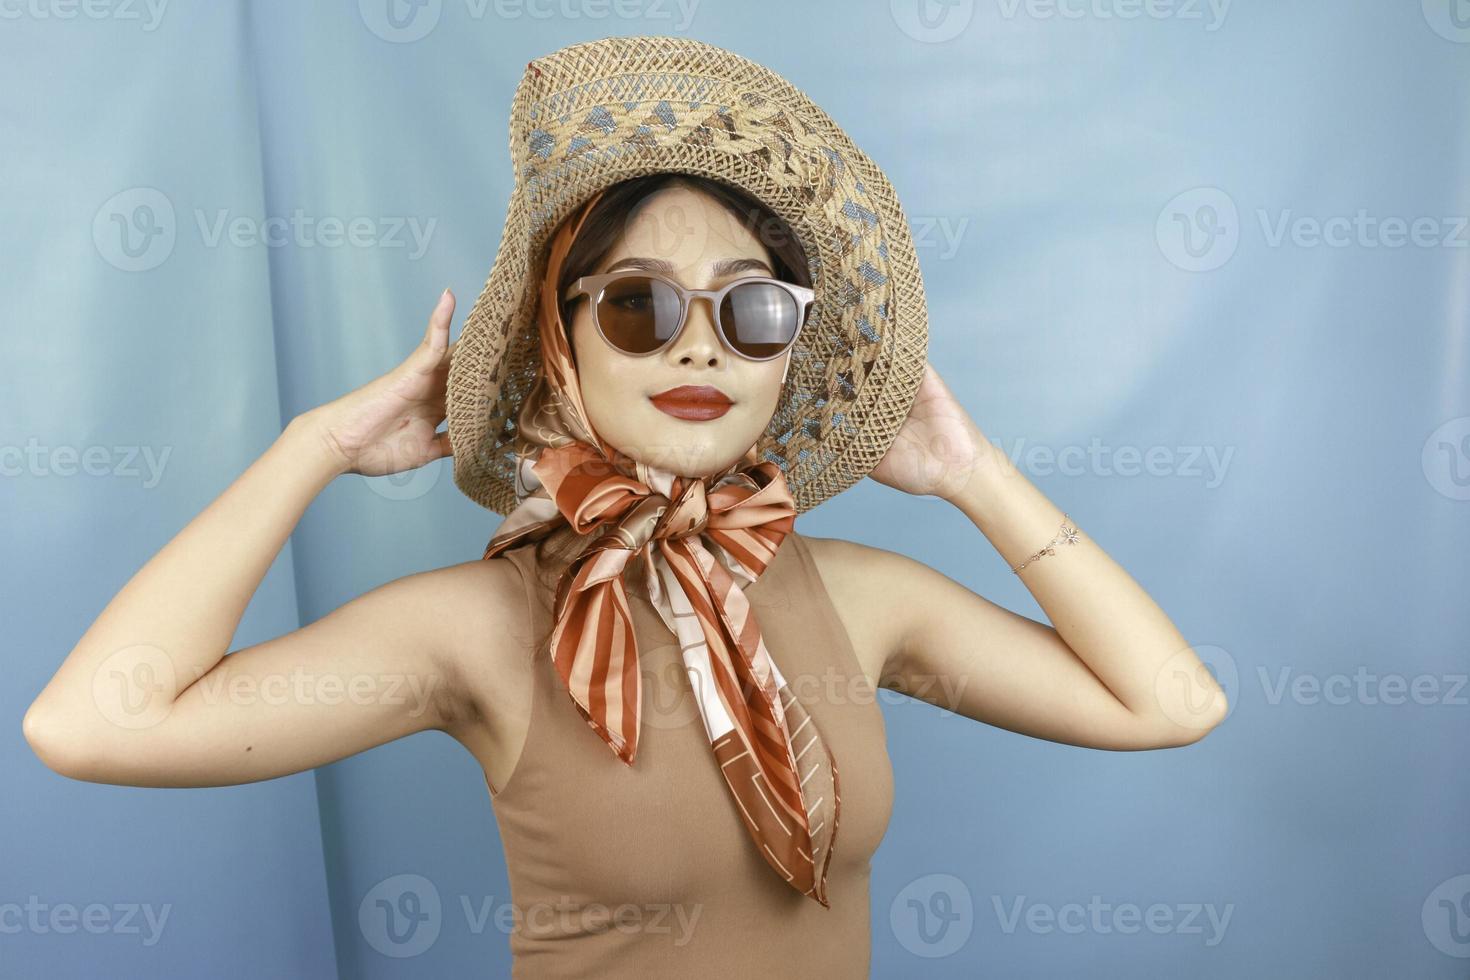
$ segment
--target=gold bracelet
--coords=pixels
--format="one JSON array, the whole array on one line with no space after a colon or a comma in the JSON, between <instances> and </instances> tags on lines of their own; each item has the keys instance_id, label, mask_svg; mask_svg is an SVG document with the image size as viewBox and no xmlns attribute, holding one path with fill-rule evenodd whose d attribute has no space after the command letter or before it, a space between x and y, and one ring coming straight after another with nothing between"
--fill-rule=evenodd
<instances>
[{"instance_id":1,"label":"gold bracelet","mask_svg":"<svg viewBox=\"0 0 1470 980\"><path fill-rule=\"evenodd\" d=\"M1061 530L1048 544L1025 560L1010 569L1017 575L1022 568L1045 555L1055 555L1055 546L1065 543L1074 544L1078 542L1080 533L1076 527L1070 523L1066 514L1064 512Z\"/></svg>"}]
</instances>

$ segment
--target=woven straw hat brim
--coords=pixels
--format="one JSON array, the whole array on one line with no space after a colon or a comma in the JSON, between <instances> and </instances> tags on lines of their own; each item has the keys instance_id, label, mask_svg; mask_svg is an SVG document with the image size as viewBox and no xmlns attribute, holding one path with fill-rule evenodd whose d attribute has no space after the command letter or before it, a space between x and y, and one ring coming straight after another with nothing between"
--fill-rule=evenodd
<instances>
[{"instance_id":1,"label":"woven straw hat brim","mask_svg":"<svg viewBox=\"0 0 1470 980\"><path fill-rule=\"evenodd\" d=\"M800 513L858 482L881 460L908 414L927 360L927 312L919 266L907 219L886 176L817 105L774 71L708 43L682 37L636 36L577 43L529 63L512 100L509 140L515 179L500 246L485 286L467 317L451 361L447 395L448 432L454 450L454 483L471 499L502 515L514 508L516 413L535 379L540 353L534 311L549 235L565 217L597 191L627 179L665 171L701 175L742 189L788 221L807 255L816 299L796 347L778 407L757 446L760 457L780 464Z\"/></svg>"}]
</instances>

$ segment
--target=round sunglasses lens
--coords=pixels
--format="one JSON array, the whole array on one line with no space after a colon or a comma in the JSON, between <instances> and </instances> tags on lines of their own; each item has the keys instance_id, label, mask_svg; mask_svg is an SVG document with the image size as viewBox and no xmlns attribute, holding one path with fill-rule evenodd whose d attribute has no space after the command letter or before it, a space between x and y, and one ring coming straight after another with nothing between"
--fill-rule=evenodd
<instances>
[{"instance_id":1,"label":"round sunglasses lens","mask_svg":"<svg viewBox=\"0 0 1470 980\"><path fill-rule=\"evenodd\" d=\"M778 286L768 283L748 283L737 286L728 293L721 307L721 320L726 326L729 341L734 348L748 357L760 359L774 357L790 345L800 326L802 310L792 295Z\"/></svg>"},{"instance_id":2,"label":"round sunglasses lens","mask_svg":"<svg viewBox=\"0 0 1470 980\"><path fill-rule=\"evenodd\" d=\"M680 305L677 293L661 281L645 276L628 276L606 284L596 310L597 322L608 343L630 354L645 354L657 350L667 342L678 326Z\"/></svg>"}]
</instances>

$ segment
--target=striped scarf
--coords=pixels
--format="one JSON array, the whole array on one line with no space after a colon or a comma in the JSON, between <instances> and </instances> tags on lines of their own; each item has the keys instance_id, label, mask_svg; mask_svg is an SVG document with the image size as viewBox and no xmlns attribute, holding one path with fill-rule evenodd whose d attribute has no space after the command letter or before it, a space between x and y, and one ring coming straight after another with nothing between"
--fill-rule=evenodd
<instances>
[{"instance_id":1,"label":"striped scarf","mask_svg":"<svg viewBox=\"0 0 1470 980\"><path fill-rule=\"evenodd\" d=\"M677 640L713 755L744 824L765 862L796 890L829 908L826 880L840 809L837 767L828 747L770 656L744 591L764 571L795 522L796 509L779 465L759 460L754 447L722 473L702 479L681 477L633 460L603 441L588 422L555 288L566 253L600 192L558 228L551 243L537 311L542 357L535 384L518 413L517 505L494 534L483 554L486 559L567 526L592 540L562 573L556 592L550 656L580 714L626 765L633 766L639 742L642 677L624 573L639 555L650 602Z\"/></svg>"}]
</instances>

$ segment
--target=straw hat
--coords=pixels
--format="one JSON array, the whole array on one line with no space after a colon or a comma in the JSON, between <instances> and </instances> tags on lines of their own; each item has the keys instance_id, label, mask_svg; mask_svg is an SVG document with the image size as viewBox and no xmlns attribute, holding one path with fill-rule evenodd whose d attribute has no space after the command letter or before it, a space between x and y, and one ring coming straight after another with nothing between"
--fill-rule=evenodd
<instances>
[{"instance_id":1,"label":"straw hat","mask_svg":"<svg viewBox=\"0 0 1470 980\"><path fill-rule=\"evenodd\" d=\"M577 43L530 62L514 94L509 122L514 184L499 251L454 349L448 378L447 419L456 485L473 500L503 515L515 506L516 411L533 384L540 355L534 308L550 235L563 218L600 189L637 176L672 171L711 178L742 189L789 223L808 257L816 299L793 353L787 381L771 423L757 444L759 456L780 464L800 513L858 482L881 460L909 412L927 360L927 311L919 266L905 214L887 177L816 104L774 71L715 46L685 37L632 36Z\"/></svg>"}]
</instances>

